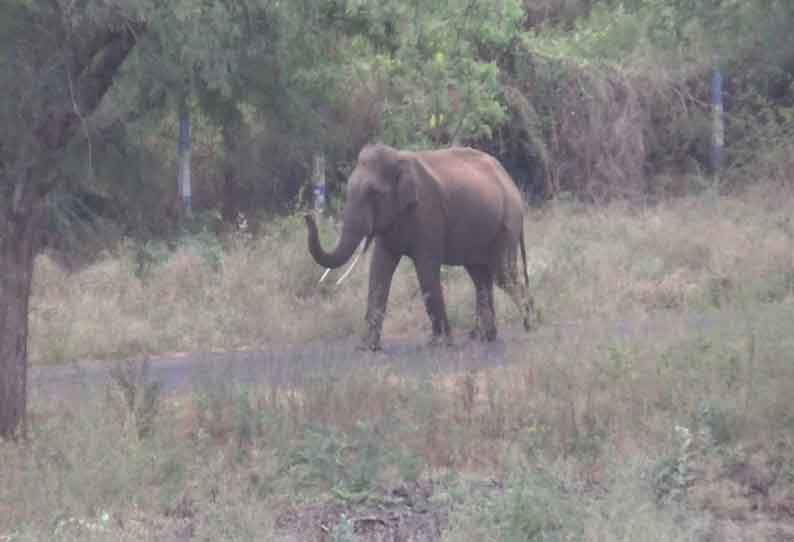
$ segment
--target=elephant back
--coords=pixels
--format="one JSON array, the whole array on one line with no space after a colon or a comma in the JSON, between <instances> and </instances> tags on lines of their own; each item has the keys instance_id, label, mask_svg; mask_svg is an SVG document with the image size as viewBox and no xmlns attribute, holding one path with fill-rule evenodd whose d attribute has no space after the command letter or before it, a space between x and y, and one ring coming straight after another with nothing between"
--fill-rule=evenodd
<instances>
[{"instance_id":1,"label":"elephant back","mask_svg":"<svg viewBox=\"0 0 794 542\"><path fill-rule=\"evenodd\" d=\"M469 148L454 148L420 153L420 159L438 187L446 220L446 264L466 264L473 253L488 254L495 240L506 229L517 242L523 221L523 205L520 193L511 178L495 158L485 153Z\"/></svg>"}]
</instances>

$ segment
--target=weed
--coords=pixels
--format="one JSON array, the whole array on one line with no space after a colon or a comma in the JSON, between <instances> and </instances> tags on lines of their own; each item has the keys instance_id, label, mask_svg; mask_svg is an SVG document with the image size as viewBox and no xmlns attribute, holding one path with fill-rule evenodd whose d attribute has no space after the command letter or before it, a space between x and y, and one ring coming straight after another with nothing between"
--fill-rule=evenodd
<instances>
[{"instance_id":1,"label":"weed","mask_svg":"<svg viewBox=\"0 0 794 542\"><path fill-rule=\"evenodd\" d=\"M672 455L662 460L654 470L653 475L653 485L658 501L680 501L685 497L688 489L694 481L692 470L695 450L694 445L694 438L691 431L687 427L676 425L674 429L674 449Z\"/></svg>"},{"instance_id":2,"label":"weed","mask_svg":"<svg viewBox=\"0 0 794 542\"><path fill-rule=\"evenodd\" d=\"M366 425L360 425L352 435L345 435L319 427L310 427L306 429L301 445L290 453L287 467L291 469L302 467L301 481L303 485L309 485L319 482L340 500L356 502L365 500L374 487L377 476L384 462L384 452Z\"/></svg>"},{"instance_id":3,"label":"weed","mask_svg":"<svg viewBox=\"0 0 794 542\"><path fill-rule=\"evenodd\" d=\"M451 519L451 527L443 539L453 541L496 540L505 542L544 541L565 541L582 539L582 510L578 508L575 496L566 491L560 481L550 474L542 471L520 471L511 474L502 491L463 504Z\"/></svg>"},{"instance_id":4,"label":"weed","mask_svg":"<svg viewBox=\"0 0 794 542\"><path fill-rule=\"evenodd\" d=\"M170 251L165 243L161 241L146 241L133 246L134 253L135 265L134 275L139 279L145 280L150 277L156 267L163 264L168 259Z\"/></svg>"},{"instance_id":5,"label":"weed","mask_svg":"<svg viewBox=\"0 0 794 542\"><path fill-rule=\"evenodd\" d=\"M109 404L118 414L125 425L129 419L137 430L138 435L142 438L147 436L153 431L155 422L159 412L162 387L161 382L150 379L150 361L147 357L142 362L130 361L118 363L112 367L110 372L111 384L107 389L106 396ZM121 392L121 401L117 400L115 391Z\"/></svg>"},{"instance_id":6,"label":"weed","mask_svg":"<svg viewBox=\"0 0 794 542\"><path fill-rule=\"evenodd\" d=\"M214 272L219 272L222 268L224 253L224 248L218 237L206 228L202 228L201 230L194 234L185 237L181 242L181 244L190 248L195 251L200 255L203 262Z\"/></svg>"},{"instance_id":7,"label":"weed","mask_svg":"<svg viewBox=\"0 0 794 542\"><path fill-rule=\"evenodd\" d=\"M218 441L227 442L233 446L236 460L243 461L249 458L251 450L255 445L258 438L263 436L268 428L277 432L281 428L282 422L279 414L273 405L264 401L258 401L249 386L233 383L230 378L220 375L212 386L201 385L192 396L192 402L195 415L193 434L200 442L205 436Z\"/></svg>"},{"instance_id":8,"label":"weed","mask_svg":"<svg viewBox=\"0 0 794 542\"><path fill-rule=\"evenodd\" d=\"M235 429L237 445L239 449L243 449L252 444L258 430L256 422L256 415L248 395L247 390L241 390L236 402L236 417Z\"/></svg>"},{"instance_id":9,"label":"weed","mask_svg":"<svg viewBox=\"0 0 794 542\"><path fill-rule=\"evenodd\" d=\"M724 407L717 402L703 400L698 402L694 417L695 424L706 446L712 447L727 446L733 439L737 424L734 416Z\"/></svg>"},{"instance_id":10,"label":"weed","mask_svg":"<svg viewBox=\"0 0 794 542\"><path fill-rule=\"evenodd\" d=\"M353 522L349 520L345 514L342 514L337 524L333 528L331 532L331 538L332 542L356 542L360 538L356 535Z\"/></svg>"}]
</instances>

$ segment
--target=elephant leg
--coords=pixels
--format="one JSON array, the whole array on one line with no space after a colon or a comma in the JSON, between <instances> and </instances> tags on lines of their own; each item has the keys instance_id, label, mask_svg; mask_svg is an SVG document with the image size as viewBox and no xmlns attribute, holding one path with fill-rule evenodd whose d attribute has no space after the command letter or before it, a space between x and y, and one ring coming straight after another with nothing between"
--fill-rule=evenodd
<instances>
[{"instance_id":1,"label":"elephant leg","mask_svg":"<svg viewBox=\"0 0 794 542\"><path fill-rule=\"evenodd\" d=\"M470 338L486 341L491 341L495 340L497 333L495 322L495 315L493 293L493 276L489 267L484 265L466 266L466 269L474 284L475 290L475 327L470 333Z\"/></svg>"},{"instance_id":2,"label":"elephant leg","mask_svg":"<svg viewBox=\"0 0 794 542\"><path fill-rule=\"evenodd\" d=\"M440 278L440 262L434 258L415 258L416 269L426 309L432 325L432 335L431 344L437 344L446 339L446 344L451 344L451 332L445 308Z\"/></svg>"},{"instance_id":3,"label":"elephant leg","mask_svg":"<svg viewBox=\"0 0 794 542\"><path fill-rule=\"evenodd\" d=\"M369 279L369 286L366 317L367 327L367 333L362 342L362 348L372 350L380 350L381 333L393 275L400 259L400 255L395 255L388 251L380 242L376 242L373 251L370 268Z\"/></svg>"},{"instance_id":4,"label":"elephant leg","mask_svg":"<svg viewBox=\"0 0 794 542\"><path fill-rule=\"evenodd\" d=\"M501 262L496 271L496 281L499 287L506 292L523 316L523 323L525 330L529 331L532 327L532 319L536 316L536 312L533 299L527 286L520 279L517 267L515 263L515 254L508 251L507 257Z\"/></svg>"}]
</instances>

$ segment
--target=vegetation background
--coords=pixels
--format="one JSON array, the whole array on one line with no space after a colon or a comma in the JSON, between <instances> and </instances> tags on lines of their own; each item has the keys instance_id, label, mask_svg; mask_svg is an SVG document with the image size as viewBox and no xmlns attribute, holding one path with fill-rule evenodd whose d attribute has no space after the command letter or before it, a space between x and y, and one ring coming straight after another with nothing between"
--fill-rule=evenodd
<instances>
[{"instance_id":1,"label":"vegetation background","mask_svg":"<svg viewBox=\"0 0 794 542\"><path fill-rule=\"evenodd\" d=\"M0 441L0 542L24 540L219 539L373 540L399 530L381 511L389 510L434 540L794 540L794 454L792 304L794 289L794 4L783 0L394 0L80 1L0 0L0 303L0 393L21 350L8 332L11 294L25 290L9 261L22 262L17 239L30 239L32 285L23 309L31 333L21 353L32 365L57 365L77 359L138 358L167 351L272 347L342 338L362 331L366 276L360 270L341 288L316 285L320 272L308 254L299 211L311 204L312 156L325 154L332 216L343 202L345 180L363 143L379 140L405 149L467 144L491 152L505 164L532 206L525 226L532 286L547 323L536 336L505 339L507 368L409 377L380 369L312 373L295 389L198 383L189 397L165 398L140 366L117 369L109 386L90 390L81 404L62 404L32 397L24 439ZM386 322L386 336L423 339L425 319L412 269L400 266ZM725 154L720 172L710 170L713 123L709 83L716 67L725 79ZM193 213L184 213L177 186L179 120L189 119L192 133ZM450 268L443 277L453 328L471 326L471 290L464 273ZM114 41L87 61L80 55L109 35ZM502 328L518 317L500 296ZM30 207L31 223L19 218L27 197L42 203ZM631 323L643 331L625 334L604 331ZM418 351L418 361L432 367L433 352ZM322 234L333 243L336 226L329 220ZM434 517L435 532L416 518Z\"/></svg>"},{"instance_id":2,"label":"vegetation background","mask_svg":"<svg viewBox=\"0 0 794 542\"><path fill-rule=\"evenodd\" d=\"M598 204L618 197L641 203L702 190L708 171L713 128L709 94L712 69L719 67L725 79L726 159L720 187L741 188L786 167L793 115L791 5L781 1L679 1L675 0L498 2L352 1L304 2L199 2L183 0L158 11L142 1L138 11L153 19L124 64L97 113L86 121L71 163L62 169L63 180L50 196L51 216L45 242L73 259L93 244L69 240L90 229L65 225L94 223L93 233L113 242L125 237L141 242L171 240L183 231L177 187L177 134L180 111L186 109L192 122L194 206L201 226L214 234L234 226L241 213L254 233L275 214L284 214L308 202L312 153L325 152L331 199L337 204L344 193L344 182L363 143L379 140L406 149L456 144L474 145L498 156L533 202L569 195ZM102 10L85 14L102 25ZM3 35L14 40L13 25Z\"/></svg>"}]
</instances>

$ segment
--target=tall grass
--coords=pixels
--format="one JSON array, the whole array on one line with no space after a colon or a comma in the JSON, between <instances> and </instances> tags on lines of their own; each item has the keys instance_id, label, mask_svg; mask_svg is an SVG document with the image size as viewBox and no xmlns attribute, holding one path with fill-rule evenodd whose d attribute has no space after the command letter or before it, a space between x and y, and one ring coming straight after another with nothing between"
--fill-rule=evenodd
<instances>
[{"instance_id":1,"label":"tall grass","mask_svg":"<svg viewBox=\"0 0 794 542\"><path fill-rule=\"evenodd\" d=\"M0 541L158 539L356 539L356 520L397 506L391 487L434 487L429 497L416 490L409 512L443 510L442 540L632 540L767 539L772 532L789 533L794 473L794 420L789 406L794 377L794 341L791 337L794 231L790 224L791 192L759 186L738 197L705 193L645 208L616 204L596 209L563 199L531 212L526 224L530 278L546 322L526 339L505 341L506 366L452 372L434 371L434 350L405 352L427 371L413 376L364 364L308 374L290 387L246 386L211 377L184 397L166 398L130 366L113 372L112 386L86 389L87 399L78 404L32 401L28 441L0 445ZM309 258L299 217L289 217L254 240L245 231L221 240L203 233L172 247L124 245L79 272L65 273L45 254L37 262L32 313L34 363L44 364L79 358L108 358L179 349L262 347L326 340L361 332L367 275L361 268L341 287L316 284L321 271ZM412 268L403 264L396 278L383 340L402 334L423 343L427 325ZM472 291L464 272L451 268L443 272L450 317L459 335L472 321ZM498 312L504 329L520 316L501 293ZM334 242L332 227L325 226L325 242ZM295 531L301 520L312 528Z\"/></svg>"},{"instance_id":2,"label":"tall grass","mask_svg":"<svg viewBox=\"0 0 794 542\"><path fill-rule=\"evenodd\" d=\"M247 386L213 379L197 383L191 395L170 399L156 397L157 405L128 399L151 389L144 376L117 370L110 388L87 389L87 399L78 404L33 403L28 442L0 444L0 540L143 539L283 539L285 520L323 505L330 517L371 517L371 510L395 506L391 489L433 479L433 496L410 495L417 510L445 507L450 515L442 530L443 540L699 540L740 526L745 540L763 540L765 531L755 521L760 518L783 529L794 469L794 420L790 412L790 392L794 377L793 305L758 302L696 326L676 313L634 333L615 334L613 323L592 321L551 333L538 332L535 340L508 343L507 366L456 373L434 372L432 350L410 353L429 371L412 377L383 368L339 369L308 374L292 387ZM312 533L292 533L293 539L323 540L317 525ZM346 530L328 523L325 533Z\"/></svg>"},{"instance_id":3,"label":"tall grass","mask_svg":"<svg viewBox=\"0 0 794 542\"><path fill-rule=\"evenodd\" d=\"M322 272L308 254L302 220L295 216L273 223L262 236L253 239L244 232L220 240L209 235L190 238L172 248L123 244L78 272L66 273L47 253L37 259L31 314L31 357L33 364L51 364L79 358L114 358L132 354L201 349L255 348L339 337L362 332L367 286L366 257L344 285L316 284ZM641 209L618 203L594 209L564 199L530 211L525 227L531 285L547 322L609 318L631 318L661 309L708 309L754 301L781 301L790 299L794 285L794 232L788 215L794 201L790 190L771 191L760 185L741 197L719 196L709 192ZM385 324L385 335L409 335L424 342L427 322L412 265L406 260L398 268ZM453 325L459 336L473 324L473 294L469 279L460 268L448 268L444 273L447 307ZM516 310L500 291L497 312L503 326L519 318ZM328 246L337 239L332 227L326 226L324 233Z\"/></svg>"}]
</instances>

